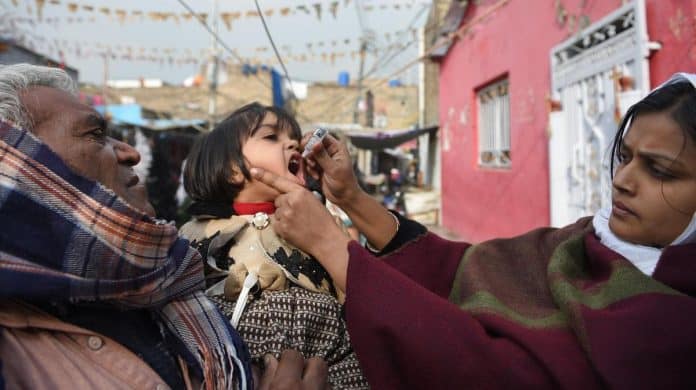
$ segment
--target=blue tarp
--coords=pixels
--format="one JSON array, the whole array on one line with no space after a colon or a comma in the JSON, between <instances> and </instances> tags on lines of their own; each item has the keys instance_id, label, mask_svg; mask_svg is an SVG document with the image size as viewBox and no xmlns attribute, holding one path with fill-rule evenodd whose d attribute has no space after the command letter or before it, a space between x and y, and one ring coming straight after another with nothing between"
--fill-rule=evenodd
<instances>
[{"instance_id":1,"label":"blue tarp","mask_svg":"<svg viewBox=\"0 0 696 390\"><path fill-rule=\"evenodd\" d=\"M273 101L273 105L277 107L284 108L285 100L283 84L283 78L281 74L274 69L270 70L272 82Z\"/></svg>"},{"instance_id":2,"label":"blue tarp","mask_svg":"<svg viewBox=\"0 0 696 390\"><path fill-rule=\"evenodd\" d=\"M111 122L116 125L126 125L135 126L152 130L167 130L169 129L204 125L206 121L201 119L184 120L182 119L151 119L143 118L142 113L142 107L138 104L121 104L119 105L100 105L94 106L96 111L103 115L108 112Z\"/></svg>"}]
</instances>

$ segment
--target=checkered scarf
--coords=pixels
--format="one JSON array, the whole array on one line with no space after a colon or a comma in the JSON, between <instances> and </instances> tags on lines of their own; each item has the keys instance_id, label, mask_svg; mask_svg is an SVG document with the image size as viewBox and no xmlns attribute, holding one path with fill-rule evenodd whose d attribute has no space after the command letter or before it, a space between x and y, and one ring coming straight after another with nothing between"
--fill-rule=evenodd
<instances>
[{"instance_id":1,"label":"checkered scarf","mask_svg":"<svg viewBox=\"0 0 696 390\"><path fill-rule=\"evenodd\" d=\"M156 223L151 218L130 206L105 187L72 172L55 153L30 133L0 119L0 258L0 299L49 300L75 303L86 302L102 302L128 308L147 308L179 339L173 349L201 376L206 389L252 388L248 353L237 333L202 292L204 285L203 265L199 253L190 248L187 241L179 238L173 225Z\"/></svg>"}]
</instances>

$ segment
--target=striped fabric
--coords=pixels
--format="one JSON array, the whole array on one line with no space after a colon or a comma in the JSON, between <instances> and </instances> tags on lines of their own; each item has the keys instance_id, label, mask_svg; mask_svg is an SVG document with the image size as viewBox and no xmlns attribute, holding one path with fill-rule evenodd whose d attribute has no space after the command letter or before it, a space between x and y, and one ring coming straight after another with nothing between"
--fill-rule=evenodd
<instances>
[{"instance_id":1,"label":"striped fabric","mask_svg":"<svg viewBox=\"0 0 696 390\"><path fill-rule=\"evenodd\" d=\"M204 387L210 389L237 388L252 388L248 353L237 333L204 294L203 265L199 253L190 248L187 241L179 238L173 225L159 223L129 205L104 186L73 173L54 152L30 133L0 119L0 223L3 227L0 231L0 299L48 300L75 303L96 301L128 308L147 308L178 337L179 344L172 347L204 378Z\"/></svg>"}]
</instances>

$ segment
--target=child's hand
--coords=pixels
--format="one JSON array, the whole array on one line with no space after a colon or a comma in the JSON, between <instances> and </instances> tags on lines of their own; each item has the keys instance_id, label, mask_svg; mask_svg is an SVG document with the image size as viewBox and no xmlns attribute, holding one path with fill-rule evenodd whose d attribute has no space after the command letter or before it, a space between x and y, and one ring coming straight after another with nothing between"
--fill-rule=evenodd
<instances>
[{"instance_id":1,"label":"child's hand","mask_svg":"<svg viewBox=\"0 0 696 390\"><path fill-rule=\"evenodd\" d=\"M346 146L338 141L330 135L327 135L322 142L315 145L310 154L306 159L307 172L321 183L323 193L332 203L336 204L340 207L351 202L361 191L354 173L351 159ZM305 135L301 143L304 147L312 134L310 133Z\"/></svg>"}]
</instances>

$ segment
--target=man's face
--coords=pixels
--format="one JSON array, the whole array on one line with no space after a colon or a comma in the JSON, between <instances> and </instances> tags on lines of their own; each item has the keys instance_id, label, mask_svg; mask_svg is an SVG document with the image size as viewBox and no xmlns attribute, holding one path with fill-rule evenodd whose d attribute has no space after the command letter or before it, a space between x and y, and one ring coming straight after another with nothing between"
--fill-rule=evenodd
<instances>
[{"instance_id":1,"label":"man's face","mask_svg":"<svg viewBox=\"0 0 696 390\"><path fill-rule=\"evenodd\" d=\"M81 103L73 96L63 91L53 88L38 86L26 89L20 93L20 101L33 123L32 133L49 146L75 172L90 179L100 182L134 207L154 217L155 213L149 201L144 183L140 183L132 167L140 161L140 155L136 150L126 143L121 142L107 136L106 123L102 116L90 107Z\"/></svg>"}]
</instances>

